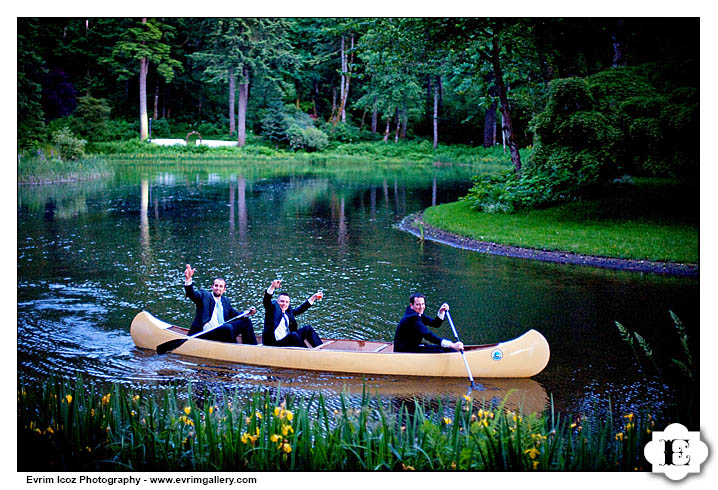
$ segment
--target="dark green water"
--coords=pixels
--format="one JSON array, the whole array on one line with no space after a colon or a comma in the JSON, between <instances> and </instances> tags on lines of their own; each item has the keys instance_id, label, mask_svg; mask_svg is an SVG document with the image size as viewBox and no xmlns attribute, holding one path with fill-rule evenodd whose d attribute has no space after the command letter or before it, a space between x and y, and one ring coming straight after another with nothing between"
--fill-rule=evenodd
<instances>
[{"instance_id":1,"label":"dark green water","mask_svg":"<svg viewBox=\"0 0 718 490\"><path fill-rule=\"evenodd\" d=\"M464 343L491 343L512 338L533 327L543 333L551 345L551 363L531 381L515 381L515 385L544 398L552 394L557 408L588 412L594 403L610 399L617 410L635 410L644 405L658 409L680 401L676 390L684 381L668 368L658 377L647 364L639 364L614 327L615 320L640 333L653 347L659 363L681 354L668 310L674 311L686 324L696 356L698 351L699 280L550 264L480 254L418 239L394 227L404 216L431 205L452 201L465 192L476 169L468 166L380 166L365 171L353 164L322 163L294 165L149 166L123 165L111 181L18 188L18 378L37 381L53 375L142 386L161 386L173 382L251 388L281 384L299 392L323 391L331 397L345 385L361 385L363 377L230 365L173 355L161 357L135 348L128 331L134 314L144 309L167 321L188 326L193 316L193 304L184 297L182 272L187 262L197 269L194 282L207 289L215 275L225 276L234 307L258 306L255 329L261 331L261 294L273 278L281 278L294 301L301 301L321 287L326 298L299 319L314 325L323 337L389 340L413 290L427 295L427 312L434 314L440 304L447 301ZM371 382L382 390L407 396L427 394L455 395L467 385L463 380L421 380L409 384L391 377L374 377ZM509 380L496 389L501 393L512 388ZM448 324L437 333L450 338Z\"/></svg>"}]
</instances>

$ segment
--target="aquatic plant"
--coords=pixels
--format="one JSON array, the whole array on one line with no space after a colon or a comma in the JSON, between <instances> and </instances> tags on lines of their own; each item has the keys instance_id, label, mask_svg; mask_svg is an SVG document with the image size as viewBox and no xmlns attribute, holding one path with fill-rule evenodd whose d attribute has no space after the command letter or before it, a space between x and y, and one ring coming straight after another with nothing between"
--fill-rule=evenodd
<instances>
[{"instance_id":1,"label":"aquatic plant","mask_svg":"<svg viewBox=\"0 0 718 490\"><path fill-rule=\"evenodd\" d=\"M73 385L70 381L49 380L36 387L21 382L18 394L18 469L24 471L55 470L144 470L163 471L196 470L227 471L300 470L506 470L517 471L554 470L647 470L641 451L648 440L653 422L650 415L626 414L617 420L555 415L552 409L544 414L527 414L506 410L503 405L488 407L470 395L457 400L453 409L439 400L436 410L426 410L421 403L404 404L392 411L384 400L364 394L358 406L351 406L343 395L338 409L329 408L321 396L298 399L256 391L248 402L231 392L193 394L191 386L185 395L172 388L162 392L136 392L116 383L106 393L78 379Z\"/></svg>"}]
</instances>

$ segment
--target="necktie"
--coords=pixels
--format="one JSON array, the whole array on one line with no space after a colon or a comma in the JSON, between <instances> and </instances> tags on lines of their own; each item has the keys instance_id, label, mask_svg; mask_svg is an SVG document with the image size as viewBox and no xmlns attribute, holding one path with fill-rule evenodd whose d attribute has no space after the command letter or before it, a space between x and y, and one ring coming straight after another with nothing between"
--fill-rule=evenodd
<instances>
[{"instance_id":1,"label":"necktie","mask_svg":"<svg viewBox=\"0 0 718 490\"><path fill-rule=\"evenodd\" d=\"M216 301L216 307L218 323L220 325L224 323L223 308L222 310L221 299L220 301Z\"/></svg>"}]
</instances>

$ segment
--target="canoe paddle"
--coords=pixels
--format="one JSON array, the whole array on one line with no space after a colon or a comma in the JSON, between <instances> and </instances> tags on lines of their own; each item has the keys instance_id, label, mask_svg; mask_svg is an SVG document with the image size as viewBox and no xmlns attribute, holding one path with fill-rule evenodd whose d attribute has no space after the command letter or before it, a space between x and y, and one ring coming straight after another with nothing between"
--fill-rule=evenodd
<instances>
[{"instance_id":1,"label":"canoe paddle","mask_svg":"<svg viewBox=\"0 0 718 490\"><path fill-rule=\"evenodd\" d=\"M463 349L460 352L468 374L471 384L471 388L474 388L475 386L474 380L472 375L467 361ZM450 314L447 309L446 314L448 319L454 335L456 338L457 342L461 342L460 341L458 334L453 322Z\"/></svg>"},{"instance_id":2,"label":"canoe paddle","mask_svg":"<svg viewBox=\"0 0 718 490\"><path fill-rule=\"evenodd\" d=\"M250 310L247 310L239 315L217 326L204 331L199 332L183 339L175 339L159 344L156 348L157 354L163 354L178 348L186 342L194 338L199 337L225 325L237 319L249 316Z\"/></svg>"}]
</instances>

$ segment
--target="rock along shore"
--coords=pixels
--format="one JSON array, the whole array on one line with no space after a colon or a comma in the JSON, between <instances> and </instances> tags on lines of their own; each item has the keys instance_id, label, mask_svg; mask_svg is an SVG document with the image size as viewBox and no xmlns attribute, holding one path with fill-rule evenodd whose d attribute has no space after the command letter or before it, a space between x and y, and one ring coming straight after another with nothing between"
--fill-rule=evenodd
<instances>
[{"instance_id":1,"label":"rock along shore","mask_svg":"<svg viewBox=\"0 0 718 490\"><path fill-rule=\"evenodd\" d=\"M655 273L676 276L699 277L699 266L695 264L687 264L603 257L583 255L570 252L527 248L480 241L452 233L424 224L424 239L430 240L455 247L490 254L564 264L581 265L627 271ZM404 218L398 225L400 229L421 238L421 233L417 223L422 217L422 213L414 213Z\"/></svg>"}]
</instances>

